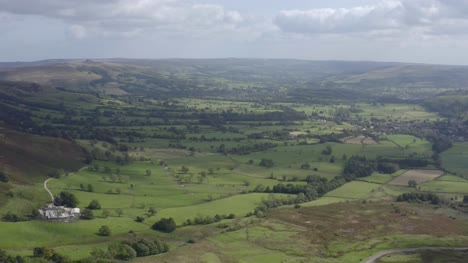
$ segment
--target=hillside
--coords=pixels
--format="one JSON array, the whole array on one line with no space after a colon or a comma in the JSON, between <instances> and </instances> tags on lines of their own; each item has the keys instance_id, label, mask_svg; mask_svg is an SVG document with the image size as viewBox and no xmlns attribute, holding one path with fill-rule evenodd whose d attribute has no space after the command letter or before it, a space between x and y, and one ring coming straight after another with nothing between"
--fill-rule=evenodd
<instances>
[{"instance_id":1,"label":"hillside","mask_svg":"<svg viewBox=\"0 0 468 263\"><path fill-rule=\"evenodd\" d=\"M436 93L453 89L468 89L468 67L455 66L374 62L319 61L275 59L166 59L156 60L134 59L102 59L104 60L68 61L64 60L54 65L51 61L32 63L0 69L0 80L29 82L81 92L108 95L122 95L129 94L162 98L177 97L218 98L226 98L238 100L250 100L255 97L276 101L281 100L293 101L302 99L301 93L307 94L310 98L317 97L334 102L343 93L359 93L356 97L364 101L391 97L395 99L418 99L432 97Z\"/></svg>"}]
</instances>

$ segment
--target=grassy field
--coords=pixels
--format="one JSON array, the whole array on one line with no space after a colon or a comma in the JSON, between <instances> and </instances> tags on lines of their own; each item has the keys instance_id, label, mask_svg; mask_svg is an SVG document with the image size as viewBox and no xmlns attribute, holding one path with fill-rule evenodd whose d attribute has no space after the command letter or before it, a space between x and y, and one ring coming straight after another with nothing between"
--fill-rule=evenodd
<instances>
[{"instance_id":1,"label":"grassy field","mask_svg":"<svg viewBox=\"0 0 468 263\"><path fill-rule=\"evenodd\" d=\"M359 104L359 108L364 111L358 115L364 118L391 119L401 121L417 121L428 120L433 121L440 117L436 113L432 113L428 112L422 107L417 105L401 104L394 104L376 105L378 106L367 104Z\"/></svg>"},{"instance_id":2,"label":"grassy field","mask_svg":"<svg viewBox=\"0 0 468 263\"><path fill-rule=\"evenodd\" d=\"M338 197L321 197L319 199L302 204L300 205L306 207L315 206L319 206L326 205L353 200L353 199L344 198Z\"/></svg>"},{"instance_id":3,"label":"grassy field","mask_svg":"<svg viewBox=\"0 0 468 263\"><path fill-rule=\"evenodd\" d=\"M361 178L358 179L361 181L366 181L364 182L374 183L383 184L387 183L393 179L401 175L407 171L408 170L400 170L392 174L385 174L375 173L370 176Z\"/></svg>"},{"instance_id":4,"label":"grassy field","mask_svg":"<svg viewBox=\"0 0 468 263\"><path fill-rule=\"evenodd\" d=\"M435 179L445 173L444 172L439 170L408 170L408 171L397 177L388 183L391 185L407 186L410 180L414 180L418 184L424 183Z\"/></svg>"},{"instance_id":5,"label":"grassy field","mask_svg":"<svg viewBox=\"0 0 468 263\"><path fill-rule=\"evenodd\" d=\"M420 185L421 190L426 191L434 192L447 193L451 193L468 194L468 182L457 182L449 181L435 180L437 181L433 181L426 183Z\"/></svg>"},{"instance_id":6,"label":"grassy field","mask_svg":"<svg viewBox=\"0 0 468 263\"><path fill-rule=\"evenodd\" d=\"M468 143L455 143L452 148L446 151L441 154L442 166L447 170L453 173L455 173L461 176L468 176L468 164L466 161L468 158Z\"/></svg>"},{"instance_id":7,"label":"grassy field","mask_svg":"<svg viewBox=\"0 0 468 263\"><path fill-rule=\"evenodd\" d=\"M346 184L326 194L325 197L345 198L354 199L364 199L368 197L369 195L380 187L380 185L378 184L363 182L355 181Z\"/></svg>"}]
</instances>

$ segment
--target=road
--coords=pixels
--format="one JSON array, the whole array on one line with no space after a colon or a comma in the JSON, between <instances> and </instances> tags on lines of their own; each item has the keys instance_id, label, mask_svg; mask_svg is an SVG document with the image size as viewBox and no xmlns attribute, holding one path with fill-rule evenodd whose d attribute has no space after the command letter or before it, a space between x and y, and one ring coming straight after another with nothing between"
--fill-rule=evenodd
<instances>
[{"instance_id":1,"label":"road","mask_svg":"<svg viewBox=\"0 0 468 263\"><path fill-rule=\"evenodd\" d=\"M402 253L412 253L421 251L436 250L451 250L462 251L467 250L468 252L468 247L459 248L447 247L422 247L418 248L414 248L406 249L394 250L384 251L377 254L366 260L365 263L374 263L379 259L385 256L393 254Z\"/></svg>"}]
</instances>

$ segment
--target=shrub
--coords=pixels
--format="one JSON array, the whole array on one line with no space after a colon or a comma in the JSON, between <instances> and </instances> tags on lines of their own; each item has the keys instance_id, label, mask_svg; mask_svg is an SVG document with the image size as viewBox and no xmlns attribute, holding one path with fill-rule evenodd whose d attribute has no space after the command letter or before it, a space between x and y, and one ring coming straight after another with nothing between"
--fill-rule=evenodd
<instances>
[{"instance_id":1,"label":"shrub","mask_svg":"<svg viewBox=\"0 0 468 263\"><path fill-rule=\"evenodd\" d=\"M175 222L173 218L163 218L157 222L154 225L153 223L152 229L162 232L169 233L173 232L176 228L176 226Z\"/></svg>"},{"instance_id":2,"label":"shrub","mask_svg":"<svg viewBox=\"0 0 468 263\"><path fill-rule=\"evenodd\" d=\"M261 160L259 164L259 165L263 167L270 168L274 166L274 163L272 159L261 159Z\"/></svg>"},{"instance_id":3,"label":"shrub","mask_svg":"<svg viewBox=\"0 0 468 263\"><path fill-rule=\"evenodd\" d=\"M88 209L95 210L101 209L101 206L99 202L97 201L99 200L92 200L87 207Z\"/></svg>"},{"instance_id":4,"label":"shrub","mask_svg":"<svg viewBox=\"0 0 468 263\"><path fill-rule=\"evenodd\" d=\"M100 227L98 231L98 235L103 236L109 236L111 235L111 231L109 227L105 225L104 225Z\"/></svg>"},{"instance_id":5,"label":"shrub","mask_svg":"<svg viewBox=\"0 0 468 263\"><path fill-rule=\"evenodd\" d=\"M414 188L416 188L417 184L418 183L414 180L409 180L408 182L408 186Z\"/></svg>"},{"instance_id":6,"label":"shrub","mask_svg":"<svg viewBox=\"0 0 468 263\"><path fill-rule=\"evenodd\" d=\"M8 212L2 217L2 221L9 222L17 222L21 221L19 217L17 215L10 212Z\"/></svg>"},{"instance_id":7,"label":"shrub","mask_svg":"<svg viewBox=\"0 0 468 263\"><path fill-rule=\"evenodd\" d=\"M94 219L94 214L92 210L88 208L86 208L81 214L81 219L89 220Z\"/></svg>"},{"instance_id":8,"label":"shrub","mask_svg":"<svg viewBox=\"0 0 468 263\"><path fill-rule=\"evenodd\" d=\"M39 258L52 259L53 257L56 253L53 249L49 248L41 247L35 247L33 250L33 257Z\"/></svg>"},{"instance_id":9,"label":"shrub","mask_svg":"<svg viewBox=\"0 0 468 263\"><path fill-rule=\"evenodd\" d=\"M137 255L136 251L130 246L126 244L120 243L116 243L118 244L113 244L109 245L108 250L108 252L113 258L123 260L130 260L136 257Z\"/></svg>"},{"instance_id":10,"label":"shrub","mask_svg":"<svg viewBox=\"0 0 468 263\"><path fill-rule=\"evenodd\" d=\"M434 205L442 203L442 201L438 195L431 193L406 193L399 195L397 198L397 202L426 202L430 201Z\"/></svg>"},{"instance_id":11,"label":"shrub","mask_svg":"<svg viewBox=\"0 0 468 263\"><path fill-rule=\"evenodd\" d=\"M77 199L74 194L70 193L71 192L61 191L59 195L55 197L54 202L55 205L60 206L72 207L77 207L78 203L79 203Z\"/></svg>"},{"instance_id":12,"label":"shrub","mask_svg":"<svg viewBox=\"0 0 468 263\"><path fill-rule=\"evenodd\" d=\"M9 178L6 173L2 170L0 170L0 181L5 183L9 182Z\"/></svg>"}]
</instances>

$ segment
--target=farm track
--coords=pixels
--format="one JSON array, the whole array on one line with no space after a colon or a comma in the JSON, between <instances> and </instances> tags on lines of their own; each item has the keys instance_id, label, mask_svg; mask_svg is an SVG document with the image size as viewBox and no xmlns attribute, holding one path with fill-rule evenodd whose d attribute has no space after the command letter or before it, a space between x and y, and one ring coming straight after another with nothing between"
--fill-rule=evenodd
<instances>
[{"instance_id":1,"label":"farm track","mask_svg":"<svg viewBox=\"0 0 468 263\"><path fill-rule=\"evenodd\" d=\"M43 184L44 189L46 190L51 198L52 203L54 200L54 196L52 192L48 189L47 184L50 180L55 179L53 178L49 178L45 180ZM86 166L81 168L77 171L72 173L67 174L69 175L72 175L79 172L84 169L88 167Z\"/></svg>"},{"instance_id":2,"label":"farm track","mask_svg":"<svg viewBox=\"0 0 468 263\"><path fill-rule=\"evenodd\" d=\"M388 255L404 253L412 253L422 251L432 251L443 250L464 251L468 251L468 247L457 248L447 247L421 247L419 248L402 249L398 250L392 250L381 252L375 255L368 259L365 263L376 263L376 260Z\"/></svg>"},{"instance_id":3,"label":"farm track","mask_svg":"<svg viewBox=\"0 0 468 263\"><path fill-rule=\"evenodd\" d=\"M50 178L46 180L45 180L43 185L45 190L47 191L51 198L52 203L54 201L54 197L51 191L47 188L47 183L51 180L55 178Z\"/></svg>"}]
</instances>

